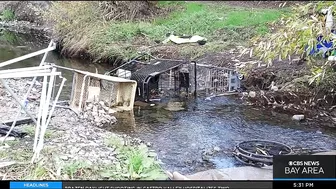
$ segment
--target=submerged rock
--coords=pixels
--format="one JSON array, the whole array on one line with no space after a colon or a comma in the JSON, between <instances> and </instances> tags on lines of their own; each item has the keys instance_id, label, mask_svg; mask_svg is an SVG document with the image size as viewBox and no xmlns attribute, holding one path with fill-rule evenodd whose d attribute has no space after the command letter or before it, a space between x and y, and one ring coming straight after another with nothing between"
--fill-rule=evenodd
<instances>
[{"instance_id":1,"label":"submerged rock","mask_svg":"<svg viewBox=\"0 0 336 189\"><path fill-rule=\"evenodd\" d=\"M167 110L172 111L180 111L185 110L185 103L183 102L169 102L167 105L168 106L164 108Z\"/></svg>"},{"instance_id":2,"label":"submerged rock","mask_svg":"<svg viewBox=\"0 0 336 189\"><path fill-rule=\"evenodd\" d=\"M220 147L216 146L215 148L214 146L214 151L217 152L221 151Z\"/></svg>"},{"instance_id":3,"label":"submerged rock","mask_svg":"<svg viewBox=\"0 0 336 189\"><path fill-rule=\"evenodd\" d=\"M256 92L254 91L250 91L248 94L249 97L254 98L256 97Z\"/></svg>"},{"instance_id":4,"label":"submerged rock","mask_svg":"<svg viewBox=\"0 0 336 189\"><path fill-rule=\"evenodd\" d=\"M151 105L145 102L139 101L135 101L134 104L135 106L139 106L144 107L149 106Z\"/></svg>"}]
</instances>

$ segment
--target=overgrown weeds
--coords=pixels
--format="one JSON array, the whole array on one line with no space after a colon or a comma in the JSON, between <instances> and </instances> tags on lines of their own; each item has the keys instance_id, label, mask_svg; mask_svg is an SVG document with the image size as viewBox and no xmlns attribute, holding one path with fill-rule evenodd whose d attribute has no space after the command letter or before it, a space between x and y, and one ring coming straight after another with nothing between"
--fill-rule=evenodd
<instances>
[{"instance_id":1,"label":"overgrown weeds","mask_svg":"<svg viewBox=\"0 0 336 189\"><path fill-rule=\"evenodd\" d=\"M118 158L122 160L119 166L119 170L120 170L124 173L121 175L131 180L135 180L139 179L144 180L162 180L167 178L162 169L159 163L156 159L157 155L149 150L146 145L142 144L138 146L131 146L126 143L120 139L119 139L114 136L112 136L106 140L108 146L116 148L119 154ZM106 177L111 177L108 175L115 175L115 171L111 170L107 171L102 174Z\"/></svg>"},{"instance_id":2,"label":"overgrown weeds","mask_svg":"<svg viewBox=\"0 0 336 189\"><path fill-rule=\"evenodd\" d=\"M5 9L1 14L0 16L0 20L5 21L11 21L15 20L15 16L14 11L13 11L9 9Z\"/></svg>"},{"instance_id":3,"label":"overgrown weeds","mask_svg":"<svg viewBox=\"0 0 336 189\"><path fill-rule=\"evenodd\" d=\"M55 23L55 32L61 38L65 50L63 52L70 56L77 56L82 53L87 53L98 59L106 59L116 57L121 57L130 58L140 51L147 51L150 53L158 53L157 47L163 46L160 42L164 40L167 33L205 36L209 40L205 46L191 45L170 45L176 50L179 55L195 58L209 52L216 52L221 51L229 45L234 45L246 42L248 39L257 34L263 34L268 32L267 23L275 20L279 18L284 10L258 9L250 9L246 8L230 7L223 4L209 4L190 2L161 2L148 6L147 11L153 13L154 9L166 16L159 14L155 17L150 17L151 19L134 20L132 15L139 13L131 14L131 18L120 15L128 15L122 11L116 2L107 4L102 2L54 2L50 10L45 14L47 19ZM110 14L116 15L114 20L111 15L106 19L106 12L97 10L106 5L116 7ZM164 57L166 52L161 52ZM121 8L127 4L122 4ZM119 16L116 12L121 12ZM99 3L99 7L95 5Z\"/></svg>"},{"instance_id":4,"label":"overgrown weeds","mask_svg":"<svg viewBox=\"0 0 336 189\"><path fill-rule=\"evenodd\" d=\"M6 30L2 30L1 32L0 30L0 42L3 43L14 44L18 42L20 40L19 37L12 32Z\"/></svg>"},{"instance_id":5,"label":"overgrown weeds","mask_svg":"<svg viewBox=\"0 0 336 189\"><path fill-rule=\"evenodd\" d=\"M35 127L32 125L27 125L22 128L24 132L26 132L29 134L27 135L34 136L35 136ZM57 137L60 133L54 130L48 129L47 131L46 129L45 137L46 139L54 137Z\"/></svg>"}]
</instances>

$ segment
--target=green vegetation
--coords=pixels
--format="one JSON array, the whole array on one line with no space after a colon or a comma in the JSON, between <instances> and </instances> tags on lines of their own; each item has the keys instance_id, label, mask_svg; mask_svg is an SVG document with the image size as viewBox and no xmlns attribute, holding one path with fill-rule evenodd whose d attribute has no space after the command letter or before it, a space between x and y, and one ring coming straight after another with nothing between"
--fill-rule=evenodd
<instances>
[{"instance_id":1,"label":"green vegetation","mask_svg":"<svg viewBox=\"0 0 336 189\"><path fill-rule=\"evenodd\" d=\"M24 126L23 129L24 132L28 133L28 135L33 136L35 135L35 127L32 125L26 125L28 126ZM47 130L45 134L45 138L50 138L55 137L59 135L59 133L53 130L49 130L51 129Z\"/></svg>"},{"instance_id":2,"label":"green vegetation","mask_svg":"<svg viewBox=\"0 0 336 189\"><path fill-rule=\"evenodd\" d=\"M12 32L11 32L7 30L3 30L1 31L0 32L0 42L3 43L14 44L18 42L20 40L18 36L14 34L16 33Z\"/></svg>"},{"instance_id":3,"label":"green vegetation","mask_svg":"<svg viewBox=\"0 0 336 189\"><path fill-rule=\"evenodd\" d=\"M308 87L315 87L316 92L321 92L324 94L333 94L336 88L336 73L333 67L333 63L321 58L320 54L316 56L310 56L309 54L312 49L315 49L318 43L317 37L322 35L324 39L328 40L332 38L334 34L329 30L325 28L326 20L326 15L321 14L321 10L334 6L332 10L334 15L336 13L335 2L333 1L321 1L299 6L293 9L292 14L283 17L280 22L277 23L279 27L278 31L256 39L256 46L254 46L254 51L257 56L271 64L276 59L282 60L289 59L294 55L298 55L303 58L305 57L308 61L311 71L311 76Z\"/></svg>"},{"instance_id":4,"label":"green vegetation","mask_svg":"<svg viewBox=\"0 0 336 189\"><path fill-rule=\"evenodd\" d=\"M99 59L104 58L119 56L128 58L135 55L140 50L146 50L152 53L157 53L157 48L148 48L157 45L154 41L163 41L168 33L192 35L199 35L207 38L208 42L205 46L185 45L170 45L178 54L195 58L207 52L217 52L222 50L232 44L240 44L244 43L253 36L260 34L264 34L269 31L267 24L278 19L287 10L259 9L254 9L228 6L223 3L169 2L159 2L157 6L163 10L170 9L174 9L171 11L165 11L164 15L159 15L152 19L127 21L123 20L116 20L104 21L104 15L99 14L97 2L54 2L52 7L46 15L48 19L56 23L56 31L58 35L63 37L63 43L67 53L74 56L78 53L84 51ZM165 55L164 51L161 55Z\"/></svg>"},{"instance_id":5,"label":"green vegetation","mask_svg":"<svg viewBox=\"0 0 336 189\"><path fill-rule=\"evenodd\" d=\"M15 16L14 11L7 9L6 9L1 13L0 18L0 20L5 21L11 21L15 20Z\"/></svg>"},{"instance_id":6,"label":"green vegetation","mask_svg":"<svg viewBox=\"0 0 336 189\"><path fill-rule=\"evenodd\" d=\"M105 142L107 147L108 146L115 149L116 157L116 161L109 163L105 163L93 164L89 161L75 160L64 161L61 157L56 146L50 146L46 145L42 151L40 160L36 163L32 164L30 163L33 153L30 147L33 142L34 132L30 131L29 127L25 127L24 131L28 131L28 138L11 141L6 141L5 145L9 147L0 149L0 161L16 161L14 165L0 168L0 174L6 179L33 180L42 180L46 179L57 180L77 180L75 179L88 180L106 179L115 180L160 180L167 178L156 159L156 154L152 152L144 145L130 145L129 141L116 135L106 138ZM56 137L55 135L50 135L49 138Z\"/></svg>"},{"instance_id":7,"label":"green vegetation","mask_svg":"<svg viewBox=\"0 0 336 189\"><path fill-rule=\"evenodd\" d=\"M106 142L108 146L116 148L116 149L119 154L118 158L123 160L118 169L123 173L121 175L131 180L137 179L146 180L163 180L167 178L159 164L155 159L157 155L153 152L150 152L146 145L143 144L136 147L132 146L125 145L123 140L114 136L107 138ZM105 177L111 177L117 174L116 173L115 170L106 170L102 175Z\"/></svg>"}]
</instances>

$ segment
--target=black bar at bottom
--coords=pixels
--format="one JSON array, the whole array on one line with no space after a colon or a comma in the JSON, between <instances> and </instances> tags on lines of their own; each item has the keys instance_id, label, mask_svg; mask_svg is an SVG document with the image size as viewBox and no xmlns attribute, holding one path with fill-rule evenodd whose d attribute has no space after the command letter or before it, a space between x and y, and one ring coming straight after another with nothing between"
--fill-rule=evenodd
<instances>
[{"instance_id":1,"label":"black bar at bottom","mask_svg":"<svg viewBox=\"0 0 336 189\"><path fill-rule=\"evenodd\" d=\"M10 181L0 181L0 188L3 189L10 189Z\"/></svg>"},{"instance_id":2,"label":"black bar at bottom","mask_svg":"<svg viewBox=\"0 0 336 189\"><path fill-rule=\"evenodd\" d=\"M270 189L274 189L309 188L334 189L336 186L336 181L273 181L273 188L272 185L272 181L108 181L63 181L63 189ZM0 181L0 189L10 189L10 181ZM35 181L38 182L49 182L47 181Z\"/></svg>"},{"instance_id":3,"label":"black bar at bottom","mask_svg":"<svg viewBox=\"0 0 336 189\"><path fill-rule=\"evenodd\" d=\"M336 181L273 181L273 189L281 189L300 188L319 188L324 189L335 188L336 186Z\"/></svg>"},{"instance_id":4,"label":"black bar at bottom","mask_svg":"<svg viewBox=\"0 0 336 189\"><path fill-rule=\"evenodd\" d=\"M243 181L133 181L129 182L119 181L113 181L109 182L103 181L82 182L74 181L63 181L63 189L123 189L272 189L272 181L265 182L261 181L247 181L241 182Z\"/></svg>"}]
</instances>

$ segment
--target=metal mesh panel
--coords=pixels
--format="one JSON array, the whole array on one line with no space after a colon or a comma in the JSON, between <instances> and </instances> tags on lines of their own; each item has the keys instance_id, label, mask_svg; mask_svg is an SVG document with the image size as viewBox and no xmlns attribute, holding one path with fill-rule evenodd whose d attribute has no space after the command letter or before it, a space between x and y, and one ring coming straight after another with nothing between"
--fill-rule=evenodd
<instances>
[{"instance_id":1,"label":"metal mesh panel","mask_svg":"<svg viewBox=\"0 0 336 189\"><path fill-rule=\"evenodd\" d=\"M152 64L147 65L133 73L131 77L131 79L133 79L139 82L143 82L146 77L151 74L156 72L161 73L162 73L177 67L183 64L185 62L181 61L165 60L155 60L150 63Z\"/></svg>"},{"instance_id":2,"label":"metal mesh panel","mask_svg":"<svg viewBox=\"0 0 336 189\"><path fill-rule=\"evenodd\" d=\"M79 73L75 72L73 78L73 83L72 90L71 101L70 106L74 108L74 109L78 109L79 108L79 104L81 96L82 87L84 83L84 75ZM88 77L86 80L85 89L84 87L83 101L86 101L87 92L88 84Z\"/></svg>"},{"instance_id":3,"label":"metal mesh panel","mask_svg":"<svg viewBox=\"0 0 336 189\"><path fill-rule=\"evenodd\" d=\"M224 68L205 65L197 64L196 69L197 88L197 92L204 93L206 94L204 95L217 95L222 94L226 92L231 92L235 90L239 87L238 82L240 82L236 78L234 74L236 74L230 69ZM195 66L194 64L190 64L190 78L193 78L190 80L191 86L191 92L195 92L195 80L194 82L195 74Z\"/></svg>"},{"instance_id":4,"label":"metal mesh panel","mask_svg":"<svg viewBox=\"0 0 336 189\"><path fill-rule=\"evenodd\" d=\"M179 92L178 89L179 78L178 77L177 70L172 69L168 71L161 74L160 74L158 86L158 91L161 97L165 98L170 97L177 94Z\"/></svg>"},{"instance_id":5,"label":"metal mesh panel","mask_svg":"<svg viewBox=\"0 0 336 189\"><path fill-rule=\"evenodd\" d=\"M103 83L101 87L101 89L99 99L105 102L107 106L112 107L116 106L117 105L116 102L117 91L115 90L117 85L118 85L117 83L106 81L102 81Z\"/></svg>"}]
</instances>

